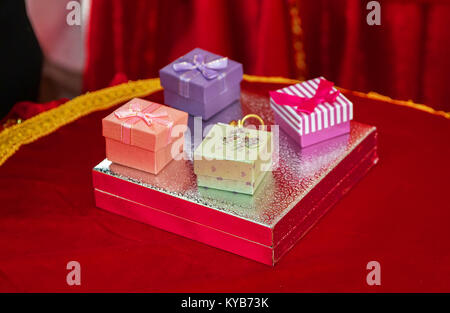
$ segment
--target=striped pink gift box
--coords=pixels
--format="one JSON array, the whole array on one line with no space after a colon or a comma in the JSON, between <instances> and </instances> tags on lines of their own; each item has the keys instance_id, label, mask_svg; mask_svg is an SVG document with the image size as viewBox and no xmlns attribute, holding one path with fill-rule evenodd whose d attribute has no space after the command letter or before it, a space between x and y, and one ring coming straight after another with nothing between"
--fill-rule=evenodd
<instances>
[{"instance_id":1,"label":"striped pink gift box","mask_svg":"<svg viewBox=\"0 0 450 313\"><path fill-rule=\"evenodd\" d=\"M271 107L274 111L275 121L286 133L298 142L303 148L321 141L350 132L350 122L353 118L353 104L340 92L335 101L331 103L325 102L318 105L313 112L309 113L301 112L296 111L296 107L292 107L287 105L278 104L271 98ZM320 80L325 78L321 77L290 86L277 90L277 92L284 93L294 96L298 96L306 98L312 98L315 94ZM333 86L332 91L338 91Z\"/></svg>"}]
</instances>

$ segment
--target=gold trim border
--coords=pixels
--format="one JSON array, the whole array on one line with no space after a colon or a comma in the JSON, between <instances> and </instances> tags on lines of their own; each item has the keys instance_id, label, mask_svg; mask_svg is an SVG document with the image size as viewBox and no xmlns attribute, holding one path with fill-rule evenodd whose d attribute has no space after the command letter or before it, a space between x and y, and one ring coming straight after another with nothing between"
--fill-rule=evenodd
<instances>
[{"instance_id":1,"label":"gold trim border","mask_svg":"<svg viewBox=\"0 0 450 313\"><path fill-rule=\"evenodd\" d=\"M21 123L5 129L0 134L0 166L19 149L22 145L31 143L55 131L61 127L93 112L107 109L121 103L136 97L143 97L162 89L159 78L150 79L130 82L88 93L77 97L65 103L58 107L39 114Z\"/></svg>"},{"instance_id":2,"label":"gold trim border","mask_svg":"<svg viewBox=\"0 0 450 313\"><path fill-rule=\"evenodd\" d=\"M450 119L450 112L436 110L426 105L413 102L412 100L404 101L406 100L401 100L393 99L387 96L382 95L378 93L371 91L369 93L365 93L357 91L353 91L339 87L336 87L340 90L348 94L356 95L357 96L386 102L397 105L409 107L415 109L435 115L441 116L445 118ZM295 84L301 82L301 80L291 79L282 77L272 76L261 76L245 75L244 73L244 80L251 82L265 83L282 84Z\"/></svg>"},{"instance_id":3,"label":"gold trim border","mask_svg":"<svg viewBox=\"0 0 450 313\"><path fill-rule=\"evenodd\" d=\"M134 81L84 94L73 99L56 108L50 110L39 114L21 123L8 128L0 132L0 167L10 157L23 145L31 143L82 117L94 112L107 109L136 97L144 97L149 95L162 89L159 78L153 78L144 80ZM365 93L347 90L341 88L341 90L358 96L387 102L398 105L410 107L418 110L450 119L450 113L436 110L423 104L418 104L411 101L396 100L373 92ZM244 80L248 82L282 84L293 84L301 81L282 77L256 76L244 74Z\"/></svg>"},{"instance_id":4,"label":"gold trim border","mask_svg":"<svg viewBox=\"0 0 450 313\"><path fill-rule=\"evenodd\" d=\"M372 91L368 93L363 93L363 92L347 90L340 88L341 90L345 91L350 94L365 98L373 99L375 100L382 101L397 105L409 107L418 110L435 115L443 117L450 120L450 112L447 112L433 109L433 108L423 104L416 103L411 100L406 101L402 100L393 99L387 96L379 94L379 93Z\"/></svg>"}]
</instances>

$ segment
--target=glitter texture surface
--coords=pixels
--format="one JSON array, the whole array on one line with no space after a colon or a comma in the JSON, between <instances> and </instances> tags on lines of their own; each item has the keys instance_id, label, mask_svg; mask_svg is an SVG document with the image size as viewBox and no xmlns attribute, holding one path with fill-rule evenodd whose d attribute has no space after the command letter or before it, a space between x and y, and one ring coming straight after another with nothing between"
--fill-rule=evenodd
<instances>
[{"instance_id":1,"label":"glitter texture surface","mask_svg":"<svg viewBox=\"0 0 450 313\"><path fill-rule=\"evenodd\" d=\"M272 228L276 223L298 203L332 170L367 137L377 130L374 127L352 121L350 134L337 137L309 147L301 149L294 141L281 131L279 135L279 161L273 172L267 174L253 196L197 186L191 156L195 145L194 140L186 141L185 159L172 161L160 174L154 175L112 163L106 159L98 165L93 170L121 179L204 206ZM270 126L273 121L273 115L270 109L268 99L250 94L242 93L241 102L237 102L220 113L211 120L203 123L203 129L209 125L219 122L227 123L250 112L259 114ZM190 116L190 124L192 130L193 122Z\"/></svg>"}]
</instances>

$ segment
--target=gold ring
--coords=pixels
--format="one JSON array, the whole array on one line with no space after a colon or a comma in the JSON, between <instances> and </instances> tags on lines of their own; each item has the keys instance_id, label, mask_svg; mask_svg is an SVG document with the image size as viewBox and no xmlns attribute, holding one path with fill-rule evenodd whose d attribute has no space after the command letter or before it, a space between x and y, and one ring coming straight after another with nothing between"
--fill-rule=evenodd
<instances>
[{"instance_id":1,"label":"gold ring","mask_svg":"<svg viewBox=\"0 0 450 313\"><path fill-rule=\"evenodd\" d=\"M230 125L234 126L243 127L246 120L250 118L254 118L258 120L261 126L263 126L265 125L263 119L259 116L255 114L248 114L240 120L236 121L238 122L234 121L230 122Z\"/></svg>"}]
</instances>

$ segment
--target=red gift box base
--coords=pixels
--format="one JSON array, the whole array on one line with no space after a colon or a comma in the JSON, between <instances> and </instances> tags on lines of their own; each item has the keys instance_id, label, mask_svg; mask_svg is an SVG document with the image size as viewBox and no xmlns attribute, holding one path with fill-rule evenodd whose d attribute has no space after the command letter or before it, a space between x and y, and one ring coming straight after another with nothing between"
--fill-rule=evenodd
<instances>
[{"instance_id":1,"label":"red gift box base","mask_svg":"<svg viewBox=\"0 0 450 313\"><path fill-rule=\"evenodd\" d=\"M272 266L304 236L334 204L376 164L378 160L376 143L377 137L375 128L358 124L356 132L365 132L359 140L347 139L356 143L347 145L346 152L340 150L335 154L344 153L344 157L328 171L326 175L291 208L285 210L271 223L265 224L227 212L223 212L207 206L190 202L157 190L143 186L135 182L94 169L93 174L96 204L100 208L204 243L239 255ZM301 151L306 159L313 158L321 148L317 145ZM336 141L347 140L344 135ZM328 142L323 142L321 146L326 146ZM173 164L174 170L180 170ZM312 171L319 171L312 167Z\"/></svg>"}]
</instances>

